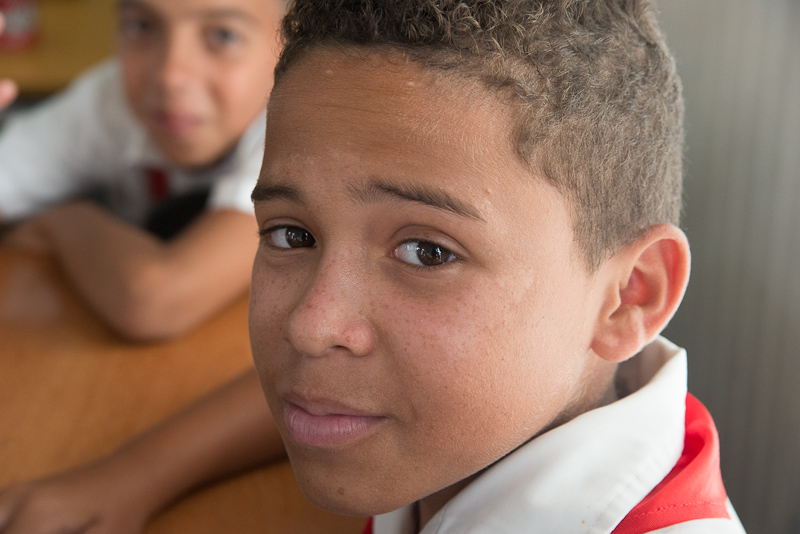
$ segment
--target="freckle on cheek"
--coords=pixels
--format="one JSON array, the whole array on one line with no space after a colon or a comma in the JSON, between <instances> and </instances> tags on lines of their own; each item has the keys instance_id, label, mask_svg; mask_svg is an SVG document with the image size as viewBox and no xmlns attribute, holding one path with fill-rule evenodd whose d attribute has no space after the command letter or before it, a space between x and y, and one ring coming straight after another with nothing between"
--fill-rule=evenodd
<instances>
[{"instance_id":1,"label":"freckle on cheek","mask_svg":"<svg viewBox=\"0 0 800 534\"><path fill-rule=\"evenodd\" d=\"M343 487L339 487L341 488L338 488L338 494L342 496L345 494L345 489Z\"/></svg>"}]
</instances>

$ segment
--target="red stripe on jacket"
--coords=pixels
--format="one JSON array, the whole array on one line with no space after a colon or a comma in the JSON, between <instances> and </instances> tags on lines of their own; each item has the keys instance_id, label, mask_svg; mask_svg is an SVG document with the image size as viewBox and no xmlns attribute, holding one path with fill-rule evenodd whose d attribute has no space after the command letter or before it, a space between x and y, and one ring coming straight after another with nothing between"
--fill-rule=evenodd
<instances>
[{"instance_id":1,"label":"red stripe on jacket","mask_svg":"<svg viewBox=\"0 0 800 534\"><path fill-rule=\"evenodd\" d=\"M710 414L698 399L687 393L686 404L685 441L682 455L670 473L651 492L648 496L629 512L612 534L640 534L691 520L711 518L730 518L726 505L727 497L721 477L718 434Z\"/></svg>"},{"instance_id":2,"label":"red stripe on jacket","mask_svg":"<svg viewBox=\"0 0 800 534\"><path fill-rule=\"evenodd\" d=\"M685 437L683 453L670 473L621 521L611 534L642 534L691 520L714 518L730 518L726 505L727 497L722 480L719 464L719 444L717 431L710 414L698 399L687 393L686 402ZM369 518L362 534L373 534L373 519Z\"/></svg>"}]
</instances>

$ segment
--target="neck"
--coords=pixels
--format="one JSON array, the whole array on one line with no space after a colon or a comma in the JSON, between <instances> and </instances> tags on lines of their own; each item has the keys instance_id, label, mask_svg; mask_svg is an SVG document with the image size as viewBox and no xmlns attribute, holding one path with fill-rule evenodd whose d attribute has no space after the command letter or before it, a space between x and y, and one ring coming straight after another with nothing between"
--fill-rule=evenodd
<instances>
[{"instance_id":1,"label":"neck","mask_svg":"<svg viewBox=\"0 0 800 534\"><path fill-rule=\"evenodd\" d=\"M624 395L619 395L614 381L617 365L604 362L588 372L584 379L583 384L591 384L593 387L583 387L580 394L573 401L565 406L560 415L530 439L567 422L582 413L613 403ZM420 500L415 503L416 533L421 532L427 524L441 508L481 474L490 466L478 472Z\"/></svg>"},{"instance_id":2,"label":"neck","mask_svg":"<svg viewBox=\"0 0 800 534\"><path fill-rule=\"evenodd\" d=\"M442 507L454 497L464 488L481 474L483 470L478 472L420 500L415 503L416 528L415 532L418 533L422 531L427 524Z\"/></svg>"}]
</instances>

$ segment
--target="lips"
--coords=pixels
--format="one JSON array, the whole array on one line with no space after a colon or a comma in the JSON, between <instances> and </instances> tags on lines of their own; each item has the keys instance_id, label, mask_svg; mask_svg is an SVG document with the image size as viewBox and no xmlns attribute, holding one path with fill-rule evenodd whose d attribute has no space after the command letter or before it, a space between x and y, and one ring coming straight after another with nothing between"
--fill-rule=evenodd
<instances>
[{"instance_id":1,"label":"lips","mask_svg":"<svg viewBox=\"0 0 800 534\"><path fill-rule=\"evenodd\" d=\"M284 422L291 438L299 444L315 447L334 447L354 441L369 434L376 428L387 421L386 417L372 415L334 403L324 402L310 402L293 398L294 402L284 400Z\"/></svg>"},{"instance_id":2,"label":"lips","mask_svg":"<svg viewBox=\"0 0 800 534\"><path fill-rule=\"evenodd\" d=\"M163 112L157 112L152 115L154 121L158 127L160 129L171 134L185 134L190 132L202 124L201 118L190 114L185 114L161 111Z\"/></svg>"}]
</instances>

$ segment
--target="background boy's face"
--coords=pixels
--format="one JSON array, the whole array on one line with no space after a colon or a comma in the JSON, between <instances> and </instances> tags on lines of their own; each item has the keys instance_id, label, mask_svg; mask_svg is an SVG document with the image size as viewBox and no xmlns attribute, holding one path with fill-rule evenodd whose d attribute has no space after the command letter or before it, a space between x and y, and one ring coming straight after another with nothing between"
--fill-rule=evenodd
<instances>
[{"instance_id":1,"label":"background boy's face","mask_svg":"<svg viewBox=\"0 0 800 534\"><path fill-rule=\"evenodd\" d=\"M573 245L572 225L566 202L552 186L533 176L522 164L511 141L512 111L479 87L442 74L434 84L431 73L396 56L354 57L318 49L290 68L271 98L264 163L254 198L262 241L254 264L249 327L256 365L298 479L306 494L320 506L342 512L372 514L397 508L464 479L511 451L566 412L584 380L598 294Z\"/></svg>"},{"instance_id":2,"label":"background boy's face","mask_svg":"<svg viewBox=\"0 0 800 534\"><path fill-rule=\"evenodd\" d=\"M264 106L272 83L272 72L277 61L278 43L276 33L282 13L282 0L121 0L119 10L119 51L127 96L134 112L164 155L179 166L194 167L212 164L230 150Z\"/></svg>"}]
</instances>

